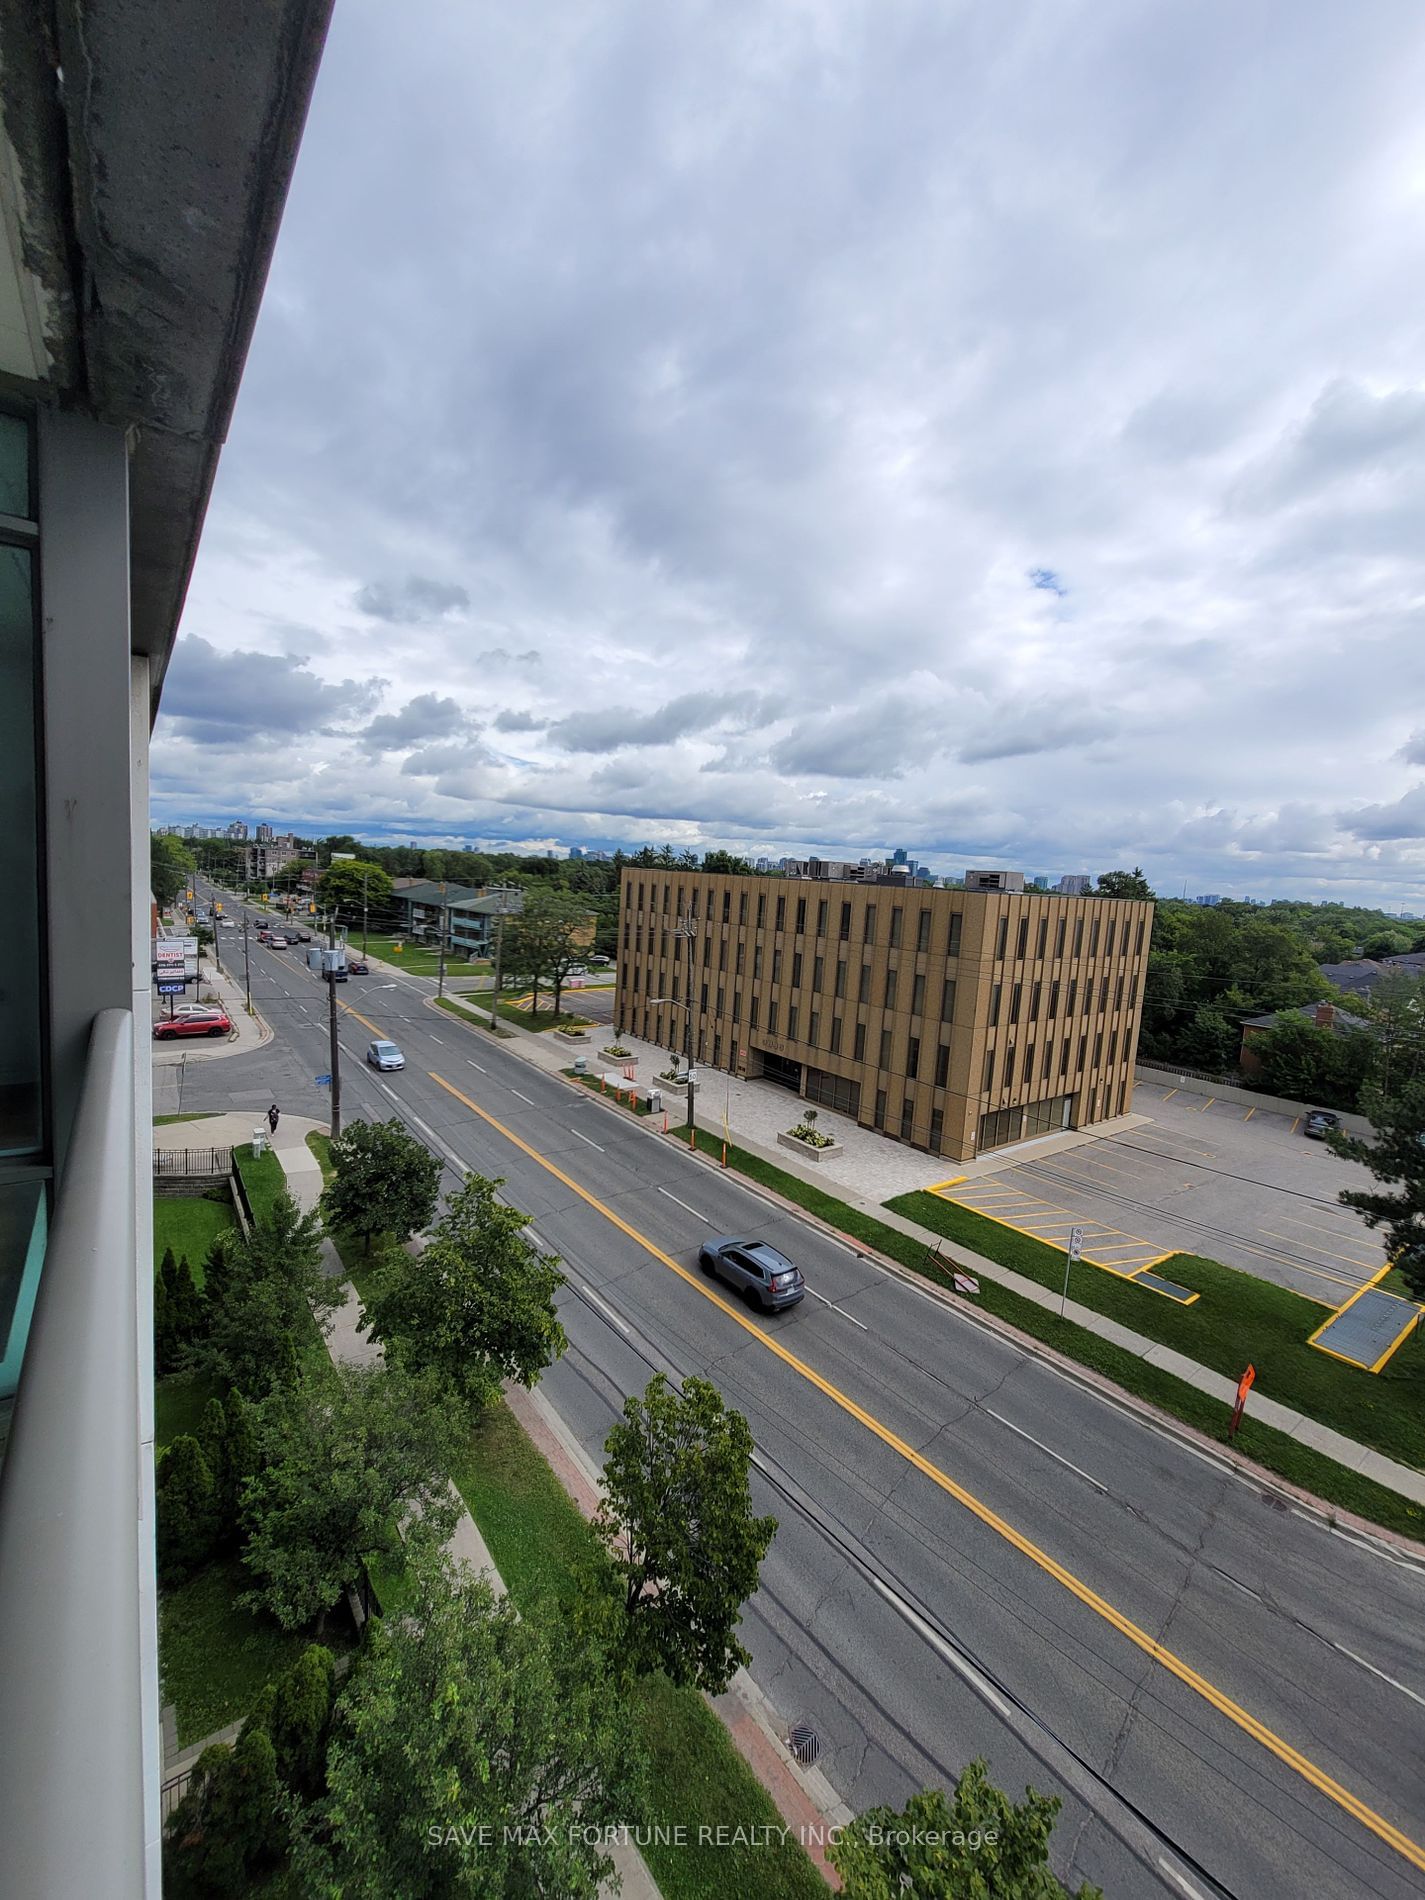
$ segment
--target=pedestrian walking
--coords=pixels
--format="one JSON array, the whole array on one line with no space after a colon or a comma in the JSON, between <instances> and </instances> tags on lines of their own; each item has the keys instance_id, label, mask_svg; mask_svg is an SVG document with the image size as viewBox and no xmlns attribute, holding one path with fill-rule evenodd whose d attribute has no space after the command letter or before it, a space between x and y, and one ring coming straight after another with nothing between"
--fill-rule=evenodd
<instances>
[{"instance_id":1,"label":"pedestrian walking","mask_svg":"<svg viewBox=\"0 0 1425 1900\"><path fill-rule=\"evenodd\" d=\"M267 1117L270 1133L275 1136L276 1129L280 1118L280 1111L276 1103L272 1103L267 1112Z\"/></svg>"}]
</instances>

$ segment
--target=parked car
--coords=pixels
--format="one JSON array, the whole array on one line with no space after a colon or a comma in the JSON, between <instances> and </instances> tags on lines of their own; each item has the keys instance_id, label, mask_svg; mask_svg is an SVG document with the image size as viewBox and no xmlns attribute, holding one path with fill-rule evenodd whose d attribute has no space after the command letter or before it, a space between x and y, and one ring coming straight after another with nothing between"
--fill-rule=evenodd
<instances>
[{"instance_id":1,"label":"parked car","mask_svg":"<svg viewBox=\"0 0 1425 1900\"><path fill-rule=\"evenodd\" d=\"M228 919L223 919L220 927L225 930L233 930L237 928L236 923Z\"/></svg>"},{"instance_id":2,"label":"parked car","mask_svg":"<svg viewBox=\"0 0 1425 1900\"><path fill-rule=\"evenodd\" d=\"M1302 1130L1304 1136L1315 1139L1324 1140L1329 1132L1340 1127L1340 1119L1338 1115L1329 1111L1317 1110L1309 1113L1305 1119Z\"/></svg>"},{"instance_id":3,"label":"parked car","mask_svg":"<svg viewBox=\"0 0 1425 1900\"><path fill-rule=\"evenodd\" d=\"M299 944L310 944L313 940L311 933L304 931L298 931L296 934L296 942Z\"/></svg>"},{"instance_id":4,"label":"parked car","mask_svg":"<svg viewBox=\"0 0 1425 1900\"><path fill-rule=\"evenodd\" d=\"M388 1040L381 1039L372 1042L368 1047L366 1059L371 1066L379 1071L390 1071L403 1070L405 1066L405 1057L397 1045Z\"/></svg>"},{"instance_id":5,"label":"parked car","mask_svg":"<svg viewBox=\"0 0 1425 1900\"><path fill-rule=\"evenodd\" d=\"M804 1297L805 1285L801 1273L789 1259L765 1242L722 1236L706 1240L699 1248L699 1264L706 1273L720 1278L743 1293L744 1297L770 1311L780 1310L798 1302Z\"/></svg>"},{"instance_id":6,"label":"parked car","mask_svg":"<svg viewBox=\"0 0 1425 1900\"><path fill-rule=\"evenodd\" d=\"M349 974L354 975L364 975L369 974L369 966L363 959L349 960L346 967Z\"/></svg>"},{"instance_id":7,"label":"parked car","mask_svg":"<svg viewBox=\"0 0 1425 1900\"><path fill-rule=\"evenodd\" d=\"M185 1037L207 1036L212 1037L225 1036L231 1033L233 1026L227 1014L223 1010L210 1008L202 1013L183 1013L156 1021L153 1026L153 1039L158 1040L170 1040Z\"/></svg>"}]
</instances>

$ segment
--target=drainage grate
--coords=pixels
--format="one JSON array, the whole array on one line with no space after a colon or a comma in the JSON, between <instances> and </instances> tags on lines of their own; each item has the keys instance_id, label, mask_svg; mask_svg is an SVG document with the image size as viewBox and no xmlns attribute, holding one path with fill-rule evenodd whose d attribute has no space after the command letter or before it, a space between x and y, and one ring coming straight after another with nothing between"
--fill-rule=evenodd
<instances>
[{"instance_id":1,"label":"drainage grate","mask_svg":"<svg viewBox=\"0 0 1425 1900\"><path fill-rule=\"evenodd\" d=\"M805 1767L816 1763L820 1753L820 1742L814 1731L807 1725L798 1725L792 1728L787 1738L787 1746L794 1758Z\"/></svg>"}]
</instances>

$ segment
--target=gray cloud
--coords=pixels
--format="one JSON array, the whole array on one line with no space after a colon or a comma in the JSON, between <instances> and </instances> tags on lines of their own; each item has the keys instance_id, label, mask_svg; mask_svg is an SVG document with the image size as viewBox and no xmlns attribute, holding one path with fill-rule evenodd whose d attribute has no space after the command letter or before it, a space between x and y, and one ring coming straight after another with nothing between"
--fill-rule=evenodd
<instances>
[{"instance_id":1,"label":"gray cloud","mask_svg":"<svg viewBox=\"0 0 1425 1900\"><path fill-rule=\"evenodd\" d=\"M1343 829L1361 840L1406 840L1425 839L1425 784L1418 784L1394 802L1369 805L1340 814L1340 823Z\"/></svg>"},{"instance_id":2,"label":"gray cloud","mask_svg":"<svg viewBox=\"0 0 1425 1900\"><path fill-rule=\"evenodd\" d=\"M495 729L506 733L532 732L541 730L548 724L547 720L527 711L506 709L500 712L493 721Z\"/></svg>"},{"instance_id":3,"label":"gray cloud","mask_svg":"<svg viewBox=\"0 0 1425 1900\"><path fill-rule=\"evenodd\" d=\"M245 733L263 738L312 732L361 715L378 699L385 682L379 679L327 681L308 669L304 658L240 649L223 653L200 636L188 635L179 643L180 660L161 706L170 732L208 744Z\"/></svg>"},{"instance_id":4,"label":"gray cloud","mask_svg":"<svg viewBox=\"0 0 1425 1900\"><path fill-rule=\"evenodd\" d=\"M1418 765L1425 765L1425 729L1419 729L1414 732L1395 756L1409 764Z\"/></svg>"},{"instance_id":5,"label":"gray cloud","mask_svg":"<svg viewBox=\"0 0 1425 1900\"><path fill-rule=\"evenodd\" d=\"M365 584L356 592L355 603L360 611L376 618L395 623L414 622L444 617L470 606L468 591L461 586L418 576L410 576L399 584L375 582Z\"/></svg>"},{"instance_id":6,"label":"gray cloud","mask_svg":"<svg viewBox=\"0 0 1425 1900\"><path fill-rule=\"evenodd\" d=\"M1060 706L1050 702L1032 700L1017 704L1010 702L991 709L979 731L956 746L956 755L963 763L978 763L1058 752L1070 746L1087 745L1113 735L1118 723L1105 713L1082 707Z\"/></svg>"},{"instance_id":7,"label":"gray cloud","mask_svg":"<svg viewBox=\"0 0 1425 1900\"><path fill-rule=\"evenodd\" d=\"M424 742L445 738L472 729L462 708L453 698L427 693L411 698L397 713L380 715L371 721L361 734L362 741L374 750L385 751L403 750Z\"/></svg>"},{"instance_id":8,"label":"gray cloud","mask_svg":"<svg viewBox=\"0 0 1425 1900\"><path fill-rule=\"evenodd\" d=\"M555 745L568 752L605 753L628 747L644 747L670 744L690 735L730 723L741 731L775 716L773 704L752 691L728 693L706 692L684 694L646 713L615 707L573 715L549 725L548 737Z\"/></svg>"}]
</instances>

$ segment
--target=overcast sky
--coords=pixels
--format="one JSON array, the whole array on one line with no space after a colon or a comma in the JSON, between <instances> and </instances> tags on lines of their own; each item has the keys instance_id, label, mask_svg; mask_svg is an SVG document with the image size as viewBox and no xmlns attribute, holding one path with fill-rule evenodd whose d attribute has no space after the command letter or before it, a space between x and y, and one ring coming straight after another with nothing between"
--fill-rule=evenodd
<instances>
[{"instance_id":1,"label":"overcast sky","mask_svg":"<svg viewBox=\"0 0 1425 1900\"><path fill-rule=\"evenodd\" d=\"M652 842L859 856L901 844L945 871L995 864L1056 873L1142 863L1160 890L1325 896L1425 909L1425 25L1418 0L1195 0L1027 0L1011 8L940 0L573 0L502 7L340 0L167 687L155 747L155 820L240 816L397 839Z\"/></svg>"}]
</instances>

